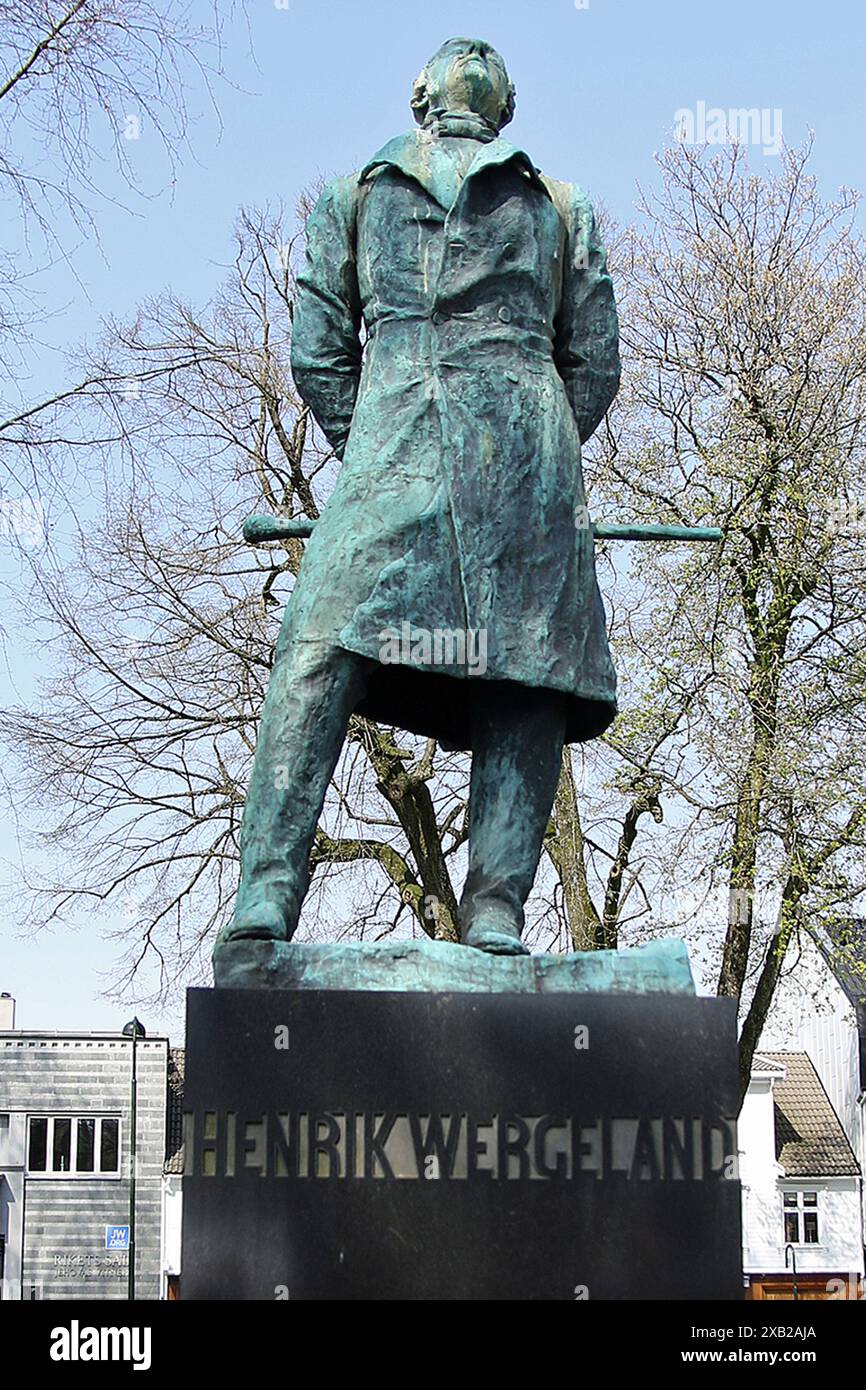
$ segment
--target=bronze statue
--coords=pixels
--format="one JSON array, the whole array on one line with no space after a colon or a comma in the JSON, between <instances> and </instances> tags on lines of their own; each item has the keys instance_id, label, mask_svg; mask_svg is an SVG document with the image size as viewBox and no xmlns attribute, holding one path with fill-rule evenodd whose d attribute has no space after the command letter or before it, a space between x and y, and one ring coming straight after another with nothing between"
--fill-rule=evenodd
<instances>
[{"instance_id":1,"label":"bronze statue","mask_svg":"<svg viewBox=\"0 0 866 1390\"><path fill-rule=\"evenodd\" d=\"M297 386L343 464L337 486L309 542L279 636L241 832L242 876L233 920L220 940L292 938L309 881L309 856L319 816L353 710L471 752L469 869L459 911L463 942L493 953L522 954L521 930L560 771L563 745L600 735L615 715L615 688L581 469L581 446L595 430L618 389L620 370L615 299L590 204L576 186L550 179L499 133L513 115L515 92L501 57L485 42L454 38L438 49L415 84L411 103L419 129L391 140L357 173L328 185L311 216L293 326L292 367Z\"/></svg>"}]
</instances>

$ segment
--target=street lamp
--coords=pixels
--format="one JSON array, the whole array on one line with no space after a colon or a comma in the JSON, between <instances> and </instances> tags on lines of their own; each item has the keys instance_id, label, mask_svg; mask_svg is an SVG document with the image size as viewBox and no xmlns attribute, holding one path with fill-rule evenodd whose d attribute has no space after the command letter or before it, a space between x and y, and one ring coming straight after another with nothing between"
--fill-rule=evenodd
<instances>
[{"instance_id":1,"label":"street lamp","mask_svg":"<svg viewBox=\"0 0 866 1390\"><path fill-rule=\"evenodd\" d=\"M135 1212L136 1174L137 1057L136 1053L137 1039L146 1037L146 1030L136 1016L122 1028L122 1036L132 1038L132 1056L130 1106L131 1114L130 1151L129 1226L128 1271L128 1300L135 1301Z\"/></svg>"},{"instance_id":2,"label":"street lamp","mask_svg":"<svg viewBox=\"0 0 866 1390\"><path fill-rule=\"evenodd\" d=\"M785 1267L788 1268L789 1264L789 1250L791 1255L791 1261L793 1272L793 1300L798 1301L797 1271L796 1260L796 1250L793 1244L788 1243L785 1248Z\"/></svg>"}]
</instances>

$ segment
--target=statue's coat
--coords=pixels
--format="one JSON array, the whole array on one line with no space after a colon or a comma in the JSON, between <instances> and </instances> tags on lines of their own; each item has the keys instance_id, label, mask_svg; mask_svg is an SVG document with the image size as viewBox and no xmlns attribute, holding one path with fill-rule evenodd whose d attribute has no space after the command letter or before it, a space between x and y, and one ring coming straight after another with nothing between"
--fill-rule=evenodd
<instances>
[{"instance_id":1,"label":"statue's coat","mask_svg":"<svg viewBox=\"0 0 866 1390\"><path fill-rule=\"evenodd\" d=\"M612 287L590 206L578 188L542 177L525 153L500 137L480 146L450 211L437 202L431 168L435 137L422 130L392 140L357 174L328 185L309 220L307 255L294 314L291 366L297 385L343 464L337 485L307 547L280 641L324 639L379 661L389 632L484 629L487 670L474 676L466 666L414 668L390 663L378 667L362 712L460 748L469 746L466 693L470 679L505 680L569 693L569 741L597 736L615 714L615 684L587 519L580 450L607 410L619 383L618 328Z\"/></svg>"}]
</instances>

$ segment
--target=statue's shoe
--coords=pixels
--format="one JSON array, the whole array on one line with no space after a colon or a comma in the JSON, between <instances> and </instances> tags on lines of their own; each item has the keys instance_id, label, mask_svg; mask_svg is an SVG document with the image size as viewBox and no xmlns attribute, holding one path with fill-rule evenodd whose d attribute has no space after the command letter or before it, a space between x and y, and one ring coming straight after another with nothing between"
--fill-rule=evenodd
<instances>
[{"instance_id":1,"label":"statue's shoe","mask_svg":"<svg viewBox=\"0 0 866 1390\"><path fill-rule=\"evenodd\" d=\"M290 939L288 920L282 909L274 902L261 902L236 913L228 926L221 931L217 939L216 946L221 946L230 942L240 940L267 940L286 941Z\"/></svg>"},{"instance_id":2,"label":"statue's shoe","mask_svg":"<svg viewBox=\"0 0 866 1390\"><path fill-rule=\"evenodd\" d=\"M506 917L498 914L489 916L481 915L466 927L463 934L463 944L494 954L511 955L529 955L528 948L521 942L519 925Z\"/></svg>"}]
</instances>

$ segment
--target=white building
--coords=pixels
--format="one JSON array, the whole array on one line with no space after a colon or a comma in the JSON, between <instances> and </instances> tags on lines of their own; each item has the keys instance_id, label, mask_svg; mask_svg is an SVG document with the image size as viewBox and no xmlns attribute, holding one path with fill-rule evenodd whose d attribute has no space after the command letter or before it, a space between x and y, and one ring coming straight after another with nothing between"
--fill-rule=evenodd
<instances>
[{"instance_id":1,"label":"white building","mask_svg":"<svg viewBox=\"0 0 866 1390\"><path fill-rule=\"evenodd\" d=\"M866 923L854 920L835 930L833 943L801 931L789 949L787 961L761 1041L761 1050L788 1049L805 1051L815 1067L858 1160L862 1174L866 1174ZM866 1244L866 1205L862 1217L862 1237Z\"/></svg>"},{"instance_id":2,"label":"white building","mask_svg":"<svg viewBox=\"0 0 866 1390\"><path fill-rule=\"evenodd\" d=\"M864 1270L861 1230L861 1169L850 1142L809 1057L804 1051L756 1054L749 1088L739 1119L738 1127L743 1205L743 1266L750 1299L788 1299L797 1298L858 1298Z\"/></svg>"},{"instance_id":3,"label":"white building","mask_svg":"<svg viewBox=\"0 0 866 1390\"><path fill-rule=\"evenodd\" d=\"M757 1296L761 1296L758 1273L792 1284L792 1256L810 1276L863 1273L866 1236L866 1196L862 1175L866 1174L866 923L855 920L835 927L831 940L801 929L791 944L761 1044L740 1121L742 1167L752 1176L744 1191L744 1262ZM787 1214L788 1233L800 1237L790 1241L787 1272L778 1243L780 1227L784 1236ZM801 1058L806 1057L820 1086L820 1096ZM762 1296L792 1297L777 1291ZM770 1179L771 1163L776 1164L775 1178ZM819 1296L817 1287L811 1292L800 1296ZM780 1220L778 1201L784 1202Z\"/></svg>"}]
</instances>

